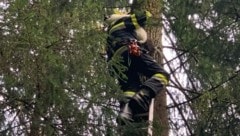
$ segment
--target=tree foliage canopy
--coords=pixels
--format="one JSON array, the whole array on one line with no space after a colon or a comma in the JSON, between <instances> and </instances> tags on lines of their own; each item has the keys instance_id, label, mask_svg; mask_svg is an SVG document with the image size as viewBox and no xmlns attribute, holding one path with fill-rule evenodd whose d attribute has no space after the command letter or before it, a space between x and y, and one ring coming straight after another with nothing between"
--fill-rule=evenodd
<instances>
[{"instance_id":1,"label":"tree foliage canopy","mask_svg":"<svg viewBox=\"0 0 240 136\"><path fill-rule=\"evenodd\" d=\"M171 65L170 69L174 76L172 77L182 76L182 80L187 80L183 82L176 78L172 83L172 87L176 89L176 95L181 94L186 98L186 101L181 100L176 97L171 97L176 104L172 106L179 111L181 118L185 127L187 127L187 134L204 135L234 135L238 134L240 125L239 122L239 84L237 83L239 79L239 53L240 49L239 44L239 36L240 32L239 19L239 11L240 3L236 1L217 0L203 1L191 0L185 1L175 0L177 1L167 0L165 4L165 8L164 13L166 26L165 31L170 36L172 47L178 57L167 63L178 63ZM176 131L182 127L176 125ZM177 72L182 72L185 74L177 74ZM172 34L175 38L171 38Z\"/></svg>"},{"instance_id":2,"label":"tree foliage canopy","mask_svg":"<svg viewBox=\"0 0 240 136\"><path fill-rule=\"evenodd\" d=\"M0 42L1 46L0 51L0 88L1 116L0 133L4 135L85 135L89 134L98 135L103 135L103 126L109 124L105 120L112 120L114 115L110 109L112 101L111 98L117 95L118 89L114 80L107 75L106 63L99 53L102 45L105 41L105 35L100 31L98 21L102 21L102 3L94 1L86 1L81 2L74 0L70 1L66 0L55 0L51 1L47 0L36 1L20 0L9 1L4 2L0 12L1 16L0 26L1 38ZM101 110L97 107L101 106Z\"/></svg>"}]
</instances>

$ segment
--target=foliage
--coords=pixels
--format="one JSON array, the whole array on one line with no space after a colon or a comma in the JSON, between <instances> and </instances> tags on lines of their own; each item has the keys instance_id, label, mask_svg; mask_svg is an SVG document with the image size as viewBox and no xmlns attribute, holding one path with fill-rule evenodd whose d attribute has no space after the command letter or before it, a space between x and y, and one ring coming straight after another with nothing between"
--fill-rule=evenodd
<instances>
[{"instance_id":1,"label":"foliage","mask_svg":"<svg viewBox=\"0 0 240 136\"><path fill-rule=\"evenodd\" d=\"M4 2L5 6L1 7L0 14L1 14L0 27L1 32L0 49L0 101L1 105L0 132L1 135L96 135L103 135L106 131L105 126L114 127L114 122L107 121L115 117L115 112L116 108L111 106L116 104L114 99L118 94L118 87L108 73L105 61L99 53L101 48L99 47L105 44L105 37L99 25L102 20L102 2L92 1L60 0L42 0L38 1L20 0L9 0Z\"/></svg>"},{"instance_id":2,"label":"foliage","mask_svg":"<svg viewBox=\"0 0 240 136\"><path fill-rule=\"evenodd\" d=\"M105 7L117 6L108 1L107 2L94 0L83 1L71 0L6 0L0 4L0 47L0 135L105 135L117 135L115 119L115 114L117 103L115 98L119 96L119 89L115 81L108 73L105 61L99 53L105 43L105 35L101 28ZM171 82L168 93L170 104L168 105L170 126L175 135L238 135L240 128L239 78L239 50L239 31L240 5L239 1L213 0L164 0L165 4L163 11L164 32L168 36L171 45L163 48L170 49L177 56L167 60L165 65L171 73Z\"/></svg>"},{"instance_id":3,"label":"foliage","mask_svg":"<svg viewBox=\"0 0 240 136\"><path fill-rule=\"evenodd\" d=\"M179 79L174 79L172 85L173 88L177 88L175 92L170 93L172 100L175 104L171 106L170 111L179 111L181 120L176 122L183 122L183 126L185 126L185 134L190 135L234 135L239 134L239 130L240 126L239 121L239 86L237 82L239 79L239 53L240 49L239 44L239 37L240 31L239 20L239 11L240 3L236 1L215 0L205 1L189 0L185 1L175 0L167 0L165 4L164 16L166 20L165 21L168 26L165 30L168 35L174 35L176 39L170 38L172 41L172 47L178 57L167 62L170 64L176 62L170 69L174 78L178 76L178 72L184 71L182 76L187 76L182 80L187 80L182 84L178 84L180 83ZM175 95L173 94L177 92L177 95L181 94L185 97L186 101L181 100ZM177 131L182 129L180 125L174 123L175 129Z\"/></svg>"}]
</instances>

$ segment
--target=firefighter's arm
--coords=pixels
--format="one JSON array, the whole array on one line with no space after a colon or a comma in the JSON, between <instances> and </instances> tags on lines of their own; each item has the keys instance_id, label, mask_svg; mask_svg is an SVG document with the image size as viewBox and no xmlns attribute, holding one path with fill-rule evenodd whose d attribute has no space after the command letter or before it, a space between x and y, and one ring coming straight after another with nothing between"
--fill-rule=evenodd
<instances>
[{"instance_id":1,"label":"firefighter's arm","mask_svg":"<svg viewBox=\"0 0 240 136\"><path fill-rule=\"evenodd\" d=\"M140 12L131 14L130 18L125 20L125 25L127 28L131 28L134 27L136 29L140 27L144 27L146 24L146 23L151 16L152 18L152 14L148 11L144 11Z\"/></svg>"}]
</instances>

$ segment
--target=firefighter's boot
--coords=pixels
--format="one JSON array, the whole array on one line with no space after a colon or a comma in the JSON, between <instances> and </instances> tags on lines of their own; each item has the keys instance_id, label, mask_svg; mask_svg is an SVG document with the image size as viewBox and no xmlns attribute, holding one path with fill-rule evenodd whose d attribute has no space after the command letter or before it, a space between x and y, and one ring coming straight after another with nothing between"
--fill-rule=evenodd
<instances>
[{"instance_id":1,"label":"firefighter's boot","mask_svg":"<svg viewBox=\"0 0 240 136\"><path fill-rule=\"evenodd\" d=\"M120 109L120 111L119 115L117 119L118 124L124 125L130 123L134 121L133 118L132 110L129 106L129 103L126 103L122 109Z\"/></svg>"},{"instance_id":2,"label":"firefighter's boot","mask_svg":"<svg viewBox=\"0 0 240 136\"><path fill-rule=\"evenodd\" d=\"M132 110L132 114L135 115L145 113L149 111L149 107L151 102L151 99L155 97L155 93L150 90L151 89L144 88L146 89L142 89L137 93L135 94L129 102L129 106L130 106Z\"/></svg>"},{"instance_id":3,"label":"firefighter's boot","mask_svg":"<svg viewBox=\"0 0 240 136\"><path fill-rule=\"evenodd\" d=\"M134 116L139 114L148 112L151 101L152 98L155 97L155 93L149 89L145 88L143 89L142 89L138 92L130 99L128 103L125 104L120 113L119 116L122 120L134 121Z\"/></svg>"}]
</instances>

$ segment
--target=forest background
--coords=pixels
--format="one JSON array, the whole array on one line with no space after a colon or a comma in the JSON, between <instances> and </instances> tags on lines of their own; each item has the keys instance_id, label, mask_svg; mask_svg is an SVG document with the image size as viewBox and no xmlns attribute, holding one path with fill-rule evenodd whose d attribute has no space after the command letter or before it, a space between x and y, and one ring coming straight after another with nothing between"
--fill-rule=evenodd
<instances>
[{"instance_id":1,"label":"forest background","mask_svg":"<svg viewBox=\"0 0 240 136\"><path fill-rule=\"evenodd\" d=\"M113 136L117 135L117 128L115 120L117 115L118 105L117 98L121 96L121 91L112 77L108 74L106 61L100 55L106 42L106 33L102 30L101 26L107 5L105 1L91 0L82 1L76 0L3 0L0 3L0 105L0 135L7 135L83 135L92 136L106 135ZM157 0L155 4L162 3L160 24L163 35L158 36L164 42L160 49L156 48L156 52L162 54L163 64L171 75L171 80L167 90L167 98L168 102L165 106L169 115L165 117L168 121L170 134L175 135L235 136L240 134L240 95L239 74L240 48L239 44L240 36L240 2L235 0Z\"/></svg>"}]
</instances>

